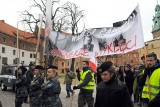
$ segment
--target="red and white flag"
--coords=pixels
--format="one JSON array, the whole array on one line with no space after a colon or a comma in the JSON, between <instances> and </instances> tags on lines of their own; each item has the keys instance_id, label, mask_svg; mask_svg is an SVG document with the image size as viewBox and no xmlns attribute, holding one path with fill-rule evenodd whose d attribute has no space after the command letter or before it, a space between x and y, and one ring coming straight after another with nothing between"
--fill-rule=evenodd
<instances>
[{"instance_id":1,"label":"red and white flag","mask_svg":"<svg viewBox=\"0 0 160 107\"><path fill-rule=\"evenodd\" d=\"M90 56L89 64L89 68L90 66L95 73L97 69L97 61L95 57L93 56L91 58Z\"/></svg>"}]
</instances>

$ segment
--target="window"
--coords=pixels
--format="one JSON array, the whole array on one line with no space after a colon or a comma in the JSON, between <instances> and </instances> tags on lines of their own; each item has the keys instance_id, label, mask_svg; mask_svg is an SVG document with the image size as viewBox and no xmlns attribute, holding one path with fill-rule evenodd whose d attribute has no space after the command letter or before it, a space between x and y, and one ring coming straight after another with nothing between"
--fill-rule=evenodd
<instances>
[{"instance_id":1,"label":"window","mask_svg":"<svg viewBox=\"0 0 160 107\"><path fill-rule=\"evenodd\" d=\"M62 62L62 67L64 67L64 62Z\"/></svg>"},{"instance_id":2,"label":"window","mask_svg":"<svg viewBox=\"0 0 160 107\"><path fill-rule=\"evenodd\" d=\"M24 52L22 52L22 57L24 57Z\"/></svg>"},{"instance_id":3,"label":"window","mask_svg":"<svg viewBox=\"0 0 160 107\"><path fill-rule=\"evenodd\" d=\"M32 52L30 55L30 58L32 58Z\"/></svg>"},{"instance_id":4,"label":"window","mask_svg":"<svg viewBox=\"0 0 160 107\"><path fill-rule=\"evenodd\" d=\"M79 64L79 62L76 62L76 66L80 65Z\"/></svg>"},{"instance_id":5,"label":"window","mask_svg":"<svg viewBox=\"0 0 160 107\"><path fill-rule=\"evenodd\" d=\"M14 41L13 40L13 45L16 46L16 42Z\"/></svg>"},{"instance_id":6,"label":"window","mask_svg":"<svg viewBox=\"0 0 160 107\"><path fill-rule=\"evenodd\" d=\"M16 50L13 50L13 55L16 55Z\"/></svg>"},{"instance_id":7,"label":"window","mask_svg":"<svg viewBox=\"0 0 160 107\"><path fill-rule=\"evenodd\" d=\"M23 43L22 47L25 48L25 45Z\"/></svg>"},{"instance_id":8,"label":"window","mask_svg":"<svg viewBox=\"0 0 160 107\"><path fill-rule=\"evenodd\" d=\"M152 43L151 45L151 49L154 49L154 45Z\"/></svg>"},{"instance_id":9,"label":"window","mask_svg":"<svg viewBox=\"0 0 160 107\"><path fill-rule=\"evenodd\" d=\"M5 43L6 42L6 38L3 38L3 41L1 42Z\"/></svg>"},{"instance_id":10,"label":"window","mask_svg":"<svg viewBox=\"0 0 160 107\"><path fill-rule=\"evenodd\" d=\"M5 47L2 47L2 53L5 53Z\"/></svg>"},{"instance_id":11,"label":"window","mask_svg":"<svg viewBox=\"0 0 160 107\"><path fill-rule=\"evenodd\" d=\"M34 58L36 58L36 54L34 54Z\"/></svg>"},{"instance_id":12,"label":"window","mask_svg":"<svg viewBox=\"0 0 160 107\"><path fill-rule=\"evenodd\" d=\"M70 59L68 62L68 66L70 66Z\"/></svg>"},{"instance_id":13,"label":"window","mask_svg":"<svg viewBox=\"0 0 160 107\"><path fill-rule=\"evenodd\" d=\"M155 21L155 25L158 25L158 23L159 22Z\"/></svg>"},{"instance_id":14,"label":"window","mask_svg":"<svg viewBox=\"0 0 160 107\"><path fill-rule=\"evenodd\" d=\"M136 62L138 62L138 60L140 59L136 58Z\"/></svg>"}]
</instances>

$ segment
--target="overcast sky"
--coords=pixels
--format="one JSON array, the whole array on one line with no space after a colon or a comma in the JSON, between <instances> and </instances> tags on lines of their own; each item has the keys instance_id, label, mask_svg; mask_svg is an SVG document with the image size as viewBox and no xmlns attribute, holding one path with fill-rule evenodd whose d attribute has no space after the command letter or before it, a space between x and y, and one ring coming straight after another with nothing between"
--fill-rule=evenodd
<instances>
[{"instance_id":1,"label":"overcast sky","mask_svg":"<svg viewBox=\"0 0 160 107\"><path fill-rule=\"evenodd\" d=\"M86 28L90 28L107 27L111 27L112 25L112 23L126 19L136 6L139 2L141 16L142 22L143 30L145 41L152 39L152 34L151 34L153 22L152 21L153 16L155 15L155 11L154 10L157 3L157 0L60 0L64 2L67 1L69 1L75 3L76 5L80 7L80 9L85 11L85 18L84 20ZM16 27L16 24L18 19L19 11L24 11L22 10L28 9L28 1L30 0L0 0L0 20L5 20L5 22L11 25Z\"/></svg>"}]
</instances>

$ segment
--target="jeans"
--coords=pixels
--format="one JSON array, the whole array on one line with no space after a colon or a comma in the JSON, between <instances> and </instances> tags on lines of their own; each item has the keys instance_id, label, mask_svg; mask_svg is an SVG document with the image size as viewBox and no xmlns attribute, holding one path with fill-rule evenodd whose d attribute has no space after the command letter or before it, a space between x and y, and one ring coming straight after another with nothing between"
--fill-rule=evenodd
<instances>
[{"instance_id":1,"label":"jeans","mask_svg":"<svg viewBox=\"0 0 160 107\"><path fill-rule=\"evenodd\" d=\"M66 91L68 92L72 92L73 90L71 88L71 84L66 84Z\"/></svg>"}]
</instances>

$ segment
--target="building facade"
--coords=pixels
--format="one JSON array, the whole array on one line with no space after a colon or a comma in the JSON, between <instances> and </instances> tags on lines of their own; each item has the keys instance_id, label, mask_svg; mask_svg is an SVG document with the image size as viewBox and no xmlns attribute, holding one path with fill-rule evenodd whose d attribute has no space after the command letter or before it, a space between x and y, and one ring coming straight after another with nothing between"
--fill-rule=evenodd
<instances>
[{"instance_id":1,"label":"building facade","mask_svg":"<svg viewBox=\"0 0 160 107\"><path fill-rule=\"evenodd\" d=\"M21 31L23 30L18 30L19 34L18 43L18 49L17 46L17 28L14 27L4 22L4 20L1 20L0 23L0 55L0 71L3 64L17 64L21 63L27 65L30 63L35 61L35 57L36 51L35 53L36 45L36 39L30 38L32 39L27 39L27 37L29 37L33 36L32 33ZM38 56L39 58L39 54L38 52Z\"/></svg>"},{"instance_id":2,"label":"building facade","mask_svg":"<svg viewBox=\"0 0 160 107\"><path fill-rule=\"evenodd\" d=\"M148 40L145 44L145 47L139 50L139 57L141 57L149 53L152 53L153 52L157 54L158 59L160 59L160 6L157 2L157 4L155 8L155 16L153 16L153 21L152 19L153 23L152 30L153 39L149 41Z\"/></svg>"}]
</instances>

